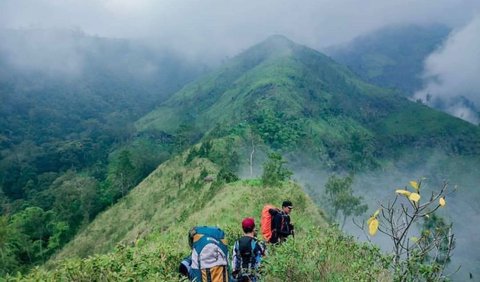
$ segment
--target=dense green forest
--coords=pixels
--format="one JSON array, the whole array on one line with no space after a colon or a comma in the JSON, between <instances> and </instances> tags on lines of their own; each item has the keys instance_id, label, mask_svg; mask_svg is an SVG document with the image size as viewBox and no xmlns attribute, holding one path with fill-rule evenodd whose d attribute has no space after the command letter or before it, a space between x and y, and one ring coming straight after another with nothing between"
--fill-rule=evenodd
<instances>
[{"instance_id":1,"label":"dense green forest","mask_svg":"<svg viewBox=\"0 0 480 282\"><path fill-rule=\"evenodd\" d=\"M0 35L0 128L0 200L1 220L0 225L2 257L2 273L26 269L32 265L45 262L51 254L61 247L101 211L114 203L145 177L172 153L175 140L172 135L156 136L145 134L137 137L134 121L163 101L183 84L199 74L201 69L193 63L188 63L167 50L156 53L142 46L128 41L87 36L76 31L26 30L1 30ZM16 61L18 53L28 57L29 52L55 52L55 47L45 46L43 40L52 37L71 44L75 47L77 57L81 58L82 68L73 74L48 69L48 63L23 65ZM24 46L19 50L12 50L9 46ZM147 65L151 69L148 74L143 72ZM42 54L47 57L56 54Z\"/></svg>"}]
</instances>

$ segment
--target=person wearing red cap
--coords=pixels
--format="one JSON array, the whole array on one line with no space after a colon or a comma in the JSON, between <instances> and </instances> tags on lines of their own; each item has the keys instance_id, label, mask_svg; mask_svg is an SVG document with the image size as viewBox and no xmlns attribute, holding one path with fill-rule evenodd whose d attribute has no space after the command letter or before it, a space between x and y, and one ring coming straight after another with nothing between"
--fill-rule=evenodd
<instances>
[{"instance_id":1,"label":"person wearing red cap","mask_svg":"<svg viewBox=\"0 0 480 282\"><path fill-rule=\"evenodd\" d=\"M255 229L255 222L253 218L249 217L242 220L242 227L244 234L240 239L235 242L232 256L233 276L240 282L245 282L249 281L254 282L258 280L259 276L258 270L261 262L261 258L265 255L265 245L257 240Z\"/></svg>"}]
</instances>

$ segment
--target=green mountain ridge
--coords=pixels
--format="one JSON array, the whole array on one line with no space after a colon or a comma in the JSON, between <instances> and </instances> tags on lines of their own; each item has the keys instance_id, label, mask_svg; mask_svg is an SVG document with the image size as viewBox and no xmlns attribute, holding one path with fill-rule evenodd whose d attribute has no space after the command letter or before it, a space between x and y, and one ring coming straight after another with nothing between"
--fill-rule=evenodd
<instances>
[{"instance_id":1,"label":"green mountain ridge","mask_svg":"<svg viewBox=\"0 0 480 282\"><path fill-rule=\"evenodd\" d=\"M292 182L286 182L277 187L263 187L260 180L252 179L227 183L220 178L218 166L206 158L196 158L186 165L187 154L183 154L163 164L121 201L97 217L92 224L63 249L61 253L45 267L35 269L27 276L18 276L17 279L30 281L39 280L118 280L122 281L135 280L178 281L176 270L180 260L188 254L187 233L191 227L197 225L214 225L226 230L230 247L241 234L240 224L242 217L253 216L258 222L263 205L267 203L277 204L288 198L294 202L295 210L292 215L296 228L296 237L276 249L269 245L269 254L265 263L264 278L268 281L283 281L286 275L293 279L302 277L308 280L344 279L348 277L358 277L364 279L375 277L381 280L387 277L381 266L379 253L377 249L354 243L352 239L341 234L338 230L328 227L322 213L298 185ZM212 182L205 182L203 174L204 169L216 179ZM184 183L179 183L174 174L185 176ZM358 263L354 265L350 264L352 259L357 259ZM286 266L285 259L290 260Z\"/></svg>"},{"instance_id":2,"label":"green mountain ridge","mask_svg":"<svg viewBox=\"0 0 480 282\"><path fill-rule=\"evenodd\" d=\"M188 124L201 134L216 128L227 128L250 127L270 147L287 151L314 151L313 156L335 167L354 169L377 166L379 160L398 157L403 150L410 148L438 148L450 154L474 155L480 152L480 130L466 122L400 97L394 92L364 82L343 66L317 51L296 44L281 36L274 36L238 55L217 71L186 86L163 104L137 122L137 127L140 131L151 130L172 133L181 125Z\"/></svg>"}]
</instances>

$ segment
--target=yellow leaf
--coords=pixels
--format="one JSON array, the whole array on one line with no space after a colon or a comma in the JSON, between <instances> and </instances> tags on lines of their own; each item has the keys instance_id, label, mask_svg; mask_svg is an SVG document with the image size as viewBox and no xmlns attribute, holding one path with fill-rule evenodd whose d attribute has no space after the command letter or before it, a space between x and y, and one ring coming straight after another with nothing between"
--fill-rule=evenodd
<instances>
[{"instance_id":1,"label":"yellow leaf","mask_svg":"<svg viewBox=\"0 0 480 282\"><path fill-rule=\"evenodd\" d=\"M397 189L395 192L398 194L408 197L411 195L411 192L407 191L408 190Z\"/></svg>"},{"instance_id":2,"label":"yellow leaf","mask_svg":"<svg viewBox=\"0 0 480 282\"><path fill-rule=\"evenodd\" d=\"M443 198L445 197L441 197L440 199L439 197L439 205L442 207L444 207L446 203L445 199Z\"/></svg>"},{"instance_id":3,"label":"yellow leaf","mask_svg":"<svg viewBox=\"0 0 480 282\"><path fill-rule=\"evenodd\" d=\"M409 200L410 200L417 203L420 199L421 198L419 194L415 193L412 193L408 196Z\"/></svg>"},{"instance_id":4,"label":"yellow leaf","mask_svg":"<svg viewBox=\"0 0 480 282\"><path fill-rule=\"evenodd\" d=\"M367 222L367 225L370 225L371 221L375 219L376 218L372 216L372 217L369 218Z\"/></svg>"},{"instance_id":5,"label":"yellow leaf","mask_svg":"<svg viewBox=\"0 0 480 282\"><path fill-rule=\"evenodd\" d=\"M419 186L418 182L414 181L410 181L410 185L418 192L419 190Z\"/></svg>"},{"instance_id":6,"label":"yellow leaf","mask_svg":"<svg viewBox=\"0 0 480 282\"><path fill-rule=\"evenodd\" d=\"M415 243L418 242L419 239L416 237L411 237L410 240Z\"/></svg>"},{"instance_id":7,"label":"yellow leaf","mask_svg":"<svg viewBox=\"0 0 480 282\"><path fill-rule=\"evenodd\" d=\"M378 209L378 211L377 209L373 215L373 217L375 217L376 218L380 212L380 209Z\"/></svg>"},{"instance_id":8,"label":"yellow leaf","mask_svg":"<svg viewBox=\"0 0 480 282\"><path fill-rule=\"evenodd\" d=\"M369 224L369 233L372 237L373 236L377 233L379 224L378 220L375 218L373 218Z\"/></svg>"}]
</instances>

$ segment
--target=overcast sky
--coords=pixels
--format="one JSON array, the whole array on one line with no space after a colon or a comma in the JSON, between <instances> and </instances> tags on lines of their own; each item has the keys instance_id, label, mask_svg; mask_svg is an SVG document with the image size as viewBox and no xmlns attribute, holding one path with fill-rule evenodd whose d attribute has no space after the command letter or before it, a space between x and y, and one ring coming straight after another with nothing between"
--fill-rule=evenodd
<instances>
[{"instance_id":1,"label":"overcast sky","mask_svg":"<svg viewBox=\"0 0 480 282\"><path fill-rule=\"evenodd\" d=\"M87 34L106 37L143 39L158 47L168 46L192 58L200 57L207 61L232 56L273 34L282 34L297 42L316 49L347 42L353 38L392 24L442 24L452 27L454 31L441 49L432 54L426 61L424 77L427 86L416 94L421 97L428 93L441 100L447 100L463 94L475 103L480 103L479 85L480 55L480 0L270 0L81 0L0 0L0 28L28 29L33 28L53 28L81 30ZM69 50L62 50L62 46L71 46L63 42L52 42L51 46L59 46L51 54L74 54ZM57 60L61 62L70 61L73 70L82 62L66 58ZM25 63L38 61L47 63L52 61L52 56L35 61L33 54ZM461 112L465 116L471 114L455 107L450 113ZM20 46L6 46L11 50ZM56 65L61 69L65 63L61 63Z\"/></svg>"},{"instance_id":2,"label":"overcast sky","mask_svg":"<svg viewBox=\"0 0 480 282\"><path fill-rule=\"evenodd\" d=\"M480 9L480 1L476 0L315 0L254 0L129 0L1 0L0 5L0 26L11 28L73 28L82 30L88 34L110 37L136 37L147 38L161 44L171 44L183 50L220 55L233 55L272 34L282 34L297 42L316 48L344 42L354 37L390 24L403 23L442 23L452 27L460 27L468 23Z\"/></svg>"}]
</instances>

